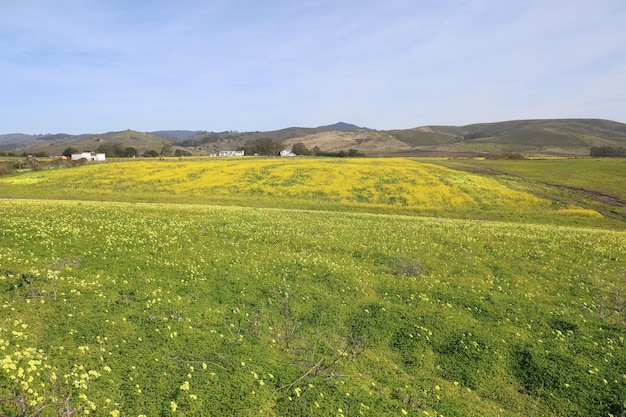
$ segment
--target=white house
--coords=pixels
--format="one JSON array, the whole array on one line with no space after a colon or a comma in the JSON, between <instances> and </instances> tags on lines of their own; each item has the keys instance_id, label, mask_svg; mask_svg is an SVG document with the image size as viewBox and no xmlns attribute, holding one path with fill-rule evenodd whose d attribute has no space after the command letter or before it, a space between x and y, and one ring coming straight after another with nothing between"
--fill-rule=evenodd
<instances>
[{"instance_id":1,"label":"white house","mask_svg":"<svg viewBox=\"0 0 626 417\"><path fill-rule=\"evenodd\" d=\"M296 154L290 151L286 150L282 150L281 152L280 150L280 156L283 157L292 157L296 156Z\"/></svg>"},{"instance_id":2,"label":"white house","mask_svg":"<svg viewBox=\"0 0 626 417\"><path fill-rule=\"evenodd\" d=\"M106 155L103 153L87 152L83 152L81 153L71 154L71 160L75 160L86 159L89 161L105 161Z\"/></svg>"},{"instance_id":3,"label":"white house","mask_svg":"<svg viewBox=\"0 0 626 417\"><path fill-rule=\"evenodd\" d=\"M219 151L219 156L223 157L224 156L244 156L244 150L238 151L226 150L228 151Z\"/></svg>"}]
</instances>

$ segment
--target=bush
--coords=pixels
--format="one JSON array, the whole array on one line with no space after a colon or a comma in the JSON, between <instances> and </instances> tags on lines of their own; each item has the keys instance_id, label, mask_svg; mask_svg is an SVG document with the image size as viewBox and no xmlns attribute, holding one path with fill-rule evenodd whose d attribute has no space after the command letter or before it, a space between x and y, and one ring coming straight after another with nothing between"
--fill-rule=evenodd
<instances>
[{"instance_id":1,"label":"bush","mask_svg":"<svg viewBox=\"0 0 626 417\"><path fill-rule=\"evenodd\" d=\"M0 175L5 175L13 173L17 170L16 164L14 163L2 163L4 164L0 164Z\"/></svg>"},{"instance_id":2,"label":"bush","mask_svg":"<svg viewBox=\"0 0 626 417\"><path fill-rule=\"evenodd\" d=\"M397 255L394 261L394 271L397 275L409 277L418 277L422 272L423 266L421 260L418 258L411 257L404 254Z\"/></svg>"},{"instance_id":3,"label":"bush","mask_svg":"<svg viewBox=\"0 0 626 417\"><path fill-rule=\"evenodd\" d=\"M159 152L158 152L154 150L148 150L143 153L144 158L145 157L158 157L160 156Z\"/></svg>"}]
</instances>

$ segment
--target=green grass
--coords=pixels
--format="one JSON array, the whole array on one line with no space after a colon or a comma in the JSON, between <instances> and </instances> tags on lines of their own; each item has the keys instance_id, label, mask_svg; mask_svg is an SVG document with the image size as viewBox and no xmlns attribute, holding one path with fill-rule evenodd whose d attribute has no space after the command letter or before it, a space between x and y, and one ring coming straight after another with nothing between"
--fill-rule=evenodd
<instances>
[{"instance_id":1,"label":"green grass","mask_svg":"<svg viewBox=\"0 0 626 417\"><path fill-rule=\"evenodd\" d=\"M556 159L550 159L515 161L466 159L462 160L436 161L446 166L462 170L479 171L486 175L497 177L503 183L515 189L524 190L538 196L563 203L567 203L595 209L607 216L613 216L622 220L626 220L626 160L617 158Z\"/></svg>"},{"instance_id":2,"label":"green grass","mask_svg":"<svg viewBox=\"0 0 626 417\"><path fill-rule=\"evenodd\" d=\"M260 205L241 188L242 200L216 200L248 203L248 207L208 205L201 192L185 201L202 179L223 171L222 182L244 165L231 161L210 172L205 164L179 164L182 171L139 169L133 163L25 173L2 178L0 194L21 190L29 199L0 199L0 415L23 415L170 416L255 415L286 416L617 416L626 414L626 233L613 226L624 223L580 215L575 206L559 203L543 217L528 206L523 221L496 221L498 210L512 210L511 203L496 204L486 195L473 195L476 201L485 200L487 215L473 219L407 216L402 205L386 204L389 214L336 211L345 201L327 201L324 211L301 210L298 199L270 194L287 183L304 190L302 171L271 161L255 166L264 173L255 186L267 193ZM369 162L381 175L373 177L369 168L331 159L326 166L352 176L327 190L343 192L346 184L358 184L357 171L389 193L392 173L420 172L443 192L459 185L461 192L499 190L507 199L532 190L556 197L552 188L543 189L537 171L522 172L527 161L432 161L404 172L415 160ZM119 181L108 197L126 202L80 201L93 182L122 179L125 167L143 174L134 181ZM568 166L585 172L602 191L614 182L601 179L603 171L619 173L619 162L570 161ZM434 169L432 163L480 164L482 175ZM521 180L491 173L517 167ZM569 225L554 225L568 208L573 212ZM74 186L76 201L51 200L44 197L62 198ZM360 187L358 197L366 199L377 190ZM440 201L422 188L423 201ZM552 171L546 161L535 170ZM368 206L355 204L350 210L366 210ZM243 172L253 181L257 170ZM533 202L543 208L547 198ZM157 197L157 203L138 202ZM61 178L77 179L63 185ZM185 193L170 192L185 186Z\"/></svg>"},{"instance_id":3,"label":"green grass","mask_svg":"<svg viewBox=\"0 0 626 417\"><path fill-rule=\"evenodd\" d=\"M37 407L51 401L53 387L75 407L96 407L91 413L104 416L117 409L123 415L354 415L418 415L425 410L430 415L574 416L607 415L626 411L626 335L623 286L626 239L625 233L573 228L357 214L333 214L285 210L141 204L4 200L0 202L0 288L2 292L0 323L3 354L0 384L3 414L12 413L8 398L21 393ZM26 348L40 350L41 358L29 368ZM32 395L18 384L31 378ZM55 415L50 404L46 415Z\"/></svg>"},{"instance_id":4,"label":"green grass","mask_svg":"<svg viewBox=\"0 0 626 417\"><path fill-rule=\"evenodd\" d=\"M599 158L565 159L543 159L519 161L491 160L456 160L454 164L498 170L520 176L526 179L588 189L608 194L626 201L626 159L614 158Z\"/></svg>"}]
</instances>

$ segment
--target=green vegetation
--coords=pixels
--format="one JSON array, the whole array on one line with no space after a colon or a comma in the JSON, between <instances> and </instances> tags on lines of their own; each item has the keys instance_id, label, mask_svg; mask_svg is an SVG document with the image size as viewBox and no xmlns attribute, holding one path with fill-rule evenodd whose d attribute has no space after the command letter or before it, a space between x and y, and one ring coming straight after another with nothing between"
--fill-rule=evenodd
<instances>
[{"instance_id":1,"label":"green vegetation","mask_svg":"<svg viewBox=\"0 0 626 417\"><path fill-rule=\"evenodd\" d=\"M435 165L457 161L435 160L424 161L407 158L213 158L202 160L177 160L120 162L86 166L71 170L52 170L0 178L0 196L117 201L168 202L304 209L418 215L474 219L625 228L626 223L599 214L600 207L582 208L549 195L537 197L534 193L538 190L543 192L541 184L513 183L506 177L462 172ZM593 175L605 175L601 169ZM495 165L504 161L487 161ZM573 169L573 159L568 166Z\"/></svg>"},{"instance_id":2,"label":"green vegetation","mask_svg":"<svg viewBox=\"0 0 626 417\"><path fill-rule=\"evenodd\" d=\"M590 155L600 157L626 157L626 147L616 147L604 146L602 147L592 147L590 150Z\"/></svg>"},{"instance_id":3,"label":"green vegetation","mask_svg":"<svg viewBox=\"0 0 626 417\"><path fill-rule=\"evenodd\" d=\"M96 149L96 153L104 153L107 157L128 158L133 158L139 156L137 149L131 146L125 147L122 143L118 142L112 143L107 143L99 145Z\"/></svg>"},{"instance_id":4,"label":"green vegetation","mask_svg":"<svg viewBox=\"0 0 626 417\"><path fill-rule=\"evenodd\" d=\"M330 182L326 197L305 194L330 209L348 205L352 211L375 211L367 201L357 204L350 199L395 193L391 179L412 175L432 181L421 187L415 205L456 204L453 198L437 199L435 195L458 195L460 207L472 204L463 192L480 201L488 219L500 211L522 209L524 223L350 212L301 211L296 193L307 193L305 169L295 161L240 159L219 161L116 163L16 174L0 177L0 195L25 195L32 199L1 199L0 208L0 415L192 416L233 415L308 416L618 416L626 414L626 232L616 230L619 220L603 221L585 209L534 197L521 187L541 192L538 182L518 183L487 175L484 169L529 164L539 161L472 161L483 173L470 174L412 160L306 159L319 188ZM230 188L232 194L242 193L240 200L227 198L210 185L226 181L238 172L245 177L266 176L256 180L257 195L264 201L275 200L274 208L261 208L243 188ZM127 202L78 201L94 184L110 198ZM406 213L406 207L394 200L383 205L388 213ZM32 197L62 197L73 188L77 201L41 200ZM248 201L249 208L206 205L213 202ZM533 216L554 204L558 206L533 223ZM194 205L163 203L183 201L188 193ZM295 195L282 197L290 183ZM342 172L341 181L332 180L332 172ZM151 197L161 203L137 203ZM49 187L65 187L56 195Z\"/></svg>"},{"instance_id":5,"label":"green vegetation","mask_svg":"<svg viewBox=\"0 0 626 417\"><path fill-rule=\"evenodd\" d=\"M450 167L463 169L472 168L479 168L483 174L497 174L514 175L528 180L545 182L557 185L584 188L607 194L613 195L626 201L626 187L624 179L626 178L626 161L621 159L556 159L539 159L520 162L516 161L467 159L449 160L440 159L431 161L438 162Z\"/></svg>"},{"instance_id":6,"label":"green vegetation","mask_svg":"<svg viewBox=\"0 0 626 417\"><path fill-rule=\"evenodd\" d=\"M622 220L626 219L626 163L623 159L603 158L601 159L555 159L533 160L523 162L511 161L451 160L447 161L439 160L443 165L453 168L497 176L501 182L508 184L512 188L523 189L540 196L564 203L565 202L595 209L606 215L612 215Z\"/></svg>"}]
</instances>

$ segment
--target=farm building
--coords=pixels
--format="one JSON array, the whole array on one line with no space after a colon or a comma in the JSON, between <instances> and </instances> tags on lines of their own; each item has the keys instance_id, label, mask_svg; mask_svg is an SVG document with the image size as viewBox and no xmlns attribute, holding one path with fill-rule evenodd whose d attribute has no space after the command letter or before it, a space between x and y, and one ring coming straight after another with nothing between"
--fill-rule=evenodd
<instances>
[{"instance_id":1,"label":"farm building","mask_svg":"<svg viewBox=\"0 0 626 417\"><path fill-rule=\"evenodd\" d=\"M291 157L296 156L296 154L288 150L284 150L280 151L280 156L283 157Z\"/></svg>"},{"instance_id":2,"label":"farm building","mask_svg":"<svg viewBox=\"0 0 626 417\"><path fill-rule=\"evenodd\" d=\"M226 151L219 151L219 156L244 156L244 152L243 150L239 151L235 151L230 150Z\"/></svg>"},{"instance_id":3,"label":"farm building","mask_svg":"<svg viewBox=\"0 0 626 417\"><path fill-rule=\"evenodd\" d=\"M105 161L106 155L103 153L87 152L83 152L81 153L71 154L71 160L75 160L86 159L89 161Z\"/></svg>"}]
</instances>

